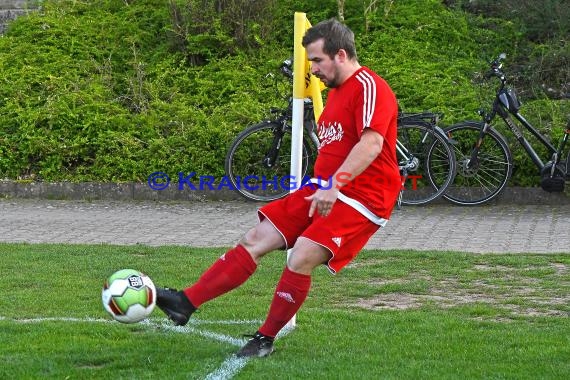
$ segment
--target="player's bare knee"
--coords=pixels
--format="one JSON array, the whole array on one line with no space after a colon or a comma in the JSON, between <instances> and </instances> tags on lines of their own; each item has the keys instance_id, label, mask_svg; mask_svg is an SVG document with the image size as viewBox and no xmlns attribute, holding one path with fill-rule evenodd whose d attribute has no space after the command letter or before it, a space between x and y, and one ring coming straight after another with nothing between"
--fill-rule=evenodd
<instances>
[{"instance_id":1,"label":"player's bare knee","mask_svg":"<svg viewBox=\"0 0 570 380\"><path fill-rule=\"evenodd\" d=\"M250 254L257 264L261 258L271 250L266 247L266 242L264 242L264 237L259 225L249 230L244 234L239 242Z\"/></svg>"},{"instance_id":2,"label":"player's bare knee","mask_svg":"<svg viewBox=\"0 0 570 380\"><path fill-rule=\"evenodd\" d=\"M315 257L309 254L305 251L300 250L296 251L294 250L288 258L287 263L287 267L292 271L297 273L306 274L310 274L314 268L323 263L318 260L315 260Z\"/></svg>"},{"instance_id":3,"label":"player's bare knee","mask_svg":"<svg viewBox=\"0 0 570 380\"><path fill-rule=\"evenodd\" d=\"M287 260L287 267L292 271L298 273L303 273L307 272L308 269L312 269L308 264L308 262L305 257L298 257L301 255L297 255L291 254Z\"/></svg>"},{"instance_id":4,"label":"player's bare knee","mask_svg":"<svg viewBox=\"0 0 570 380\"><path fill-rule=\"evenodd\" d=\"M301 237L297 241L290 254L287 261L287 267L294 272L305 274L310 274L314 268L322 264L325 264L331 257L331 252L327 249L305 238Z\"/></svg>"},{"instance_id":5,"label":"player's bare knee","mask_svg":"<svg viewBox=\"0 0 570 380\"><path fill-rule=\"evenodd\" d=\"M247 231L242 237L239 242L244 248L251 252L251 251L259 241L258 237L258 233L255 227Z\"/></svg>"}]
</instances>

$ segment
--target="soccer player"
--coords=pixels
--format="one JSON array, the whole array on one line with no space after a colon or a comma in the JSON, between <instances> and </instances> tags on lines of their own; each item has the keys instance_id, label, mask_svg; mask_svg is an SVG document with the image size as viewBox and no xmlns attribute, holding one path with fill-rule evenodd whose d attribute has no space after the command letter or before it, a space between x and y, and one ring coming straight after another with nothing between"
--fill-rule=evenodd
<instances>
[{"instance_id":1,"label":"soccer player","mask_svg":"<svg viewBox=\"0 0 570 380\"><path fill-rule=\"evenodd\" d=\"M278 249L292 249L277 287L266 319L255 334L237 353L237 357L266 356L273 352L275 336L297 312L309 293L312 270L323 263L334 275L354 259L370 238L389 219L401 187L399 170L396 158L397 117L398 108L395 96L387 83L370 69L359 64L356 51L353 32L342 23L332 19L317 24L306 31L302 41L311 65L311 73L316 76L330 89L325 107L318 121L319 153L314 166L314 177L321 186L308 185L281 199L272 202L258 209L259 223L246 232L236 247L223 254L194 284L181 291L167 288L157 288L157 305L177 325L185 325L193 312L203 304L243 284L254 273L263 255Z\"/></svg>"}]
</instances>

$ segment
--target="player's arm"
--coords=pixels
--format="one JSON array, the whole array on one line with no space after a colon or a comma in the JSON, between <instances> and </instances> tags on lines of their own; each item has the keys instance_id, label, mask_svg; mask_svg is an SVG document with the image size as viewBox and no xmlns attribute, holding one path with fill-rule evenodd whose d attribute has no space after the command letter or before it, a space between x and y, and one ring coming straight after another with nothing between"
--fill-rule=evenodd
<instances>
[{"instance_id":1,"label":"player's arm","mask_svg":"<svg viewBox=\"0 0 570 380\"><path fill-rule=\"evenodd\" d=\"M340 189L365 170L376 158L382 150L384 138L381 134L373 130L366 128L363 132L360 140L352 149L343 163L332 177L332 185L325 189L319 189L313 194L305 199L311 202L309 213L309 217L313 216L315 211L318 211L320 215L327 216L330 212L334 203L336 202Z\"/></svg>"},{"instance_id":2,"label":"player's arm","mask_svg":"<svg viewBox=\"0 0 570 380\"><path fill-rule=\"evenodd\" d=\"M365 170L377 157L381 152L384 140L383 136L379 133L367 127L362 133L360 141L354 146L345 160L333 176L332 181L332 188L339 190L346 185Z\"/></svg>"}]
</instances>

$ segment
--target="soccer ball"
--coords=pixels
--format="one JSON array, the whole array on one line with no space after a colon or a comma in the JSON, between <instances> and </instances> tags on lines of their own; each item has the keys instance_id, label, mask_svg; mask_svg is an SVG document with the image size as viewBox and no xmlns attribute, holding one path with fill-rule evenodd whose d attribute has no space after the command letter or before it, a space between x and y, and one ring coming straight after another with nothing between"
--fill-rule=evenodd
<instances>
[{"instance_id":1,"label":"soccer ball","mask_svg":"<svg viewBox=\"0 0 570 380\"><path fill-rule=\"evenodd\" d=\"M135 323L140 321L147 317L153 310L155 306L156 296L156 289L151 279L141 272L131 269L124 269L116 272L107 279L103 287L102 294L102 300L105 310L116 320L123 323Z\"/></svg>"}]
</instances>

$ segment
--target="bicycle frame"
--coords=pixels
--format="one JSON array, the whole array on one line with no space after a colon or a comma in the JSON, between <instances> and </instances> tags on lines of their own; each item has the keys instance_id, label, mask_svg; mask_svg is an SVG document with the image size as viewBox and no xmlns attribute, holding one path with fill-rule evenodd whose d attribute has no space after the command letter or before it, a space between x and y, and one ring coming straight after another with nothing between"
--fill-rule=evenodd
<instances>
[{"instance_id":1,"label":"bicycle frame","mask_svg":"<svg viewBox=\"0 0 570 380\"><path fill-rule=\"evenodd\" d=\"M546 166L536 151L525 137L519 125L514 122L510 115L513 115L524 128L528 131L547 149L549 153L555 159L554 166L560 162L560 154L563 150L560 150L547 140L545 136L540 133L537 129L518 112L511 111L505 107L503 103L495 106L497 114L502 118L505 123L510 129L517 139L519 143L527 153L531 160L537 167L540 171ZM563 149L565 145L565 139L563 139L561 148ZM496 103L500 100L498 96L495 101Z\"/></svg>"},{"instance_id":2,"label":"bicycle frame","mask_svg":"<svg viewBox=\"0 0 570 380\"><path fill-rule=\"evenodd\" d=\"M491 122L498 114L504 122L509 128L532 161L541 173L546 168L547 164L551 164L553 169L559 164L570 133L570 125L567 127L564 135L560 142L559 147L556 147L529 122L518 110L520 104L517 99L514 90L506 87L506 75L500 70L502 65L499 60L503 58L502 56L492 64L492 71L490 75L496 76L500 79L501 83L494 100L491 113L485 115L481 110L480 113L484 118L484 126L481 131L476 146L471 155L470 163L476 162L478 153L478 148L481 144L487 130L491 127ZM521 125L535 137L541 145L547 149L551 157L546 165L536 151L524 135L520 125ZM511 115L517 120L520 124L515 123Z\"/></svg>"},{"instance_id":3,"label":"bicycle frame","mask_svg":"<svg viewBox=\"0 0 570 380\"><path fill-rule=\"evenodd\" d=\"M509 142L493 125L497 115L506 125L508 134L512 134L536 167L540 178L540 187L547 192L563 192L570 169L570 152L567 158L561 156L567 146L570 133L570 122L557 148L518 111L521 107L514 90L506 85L507 80L500 61L507 57L502 54L493 61L484 79L498 78L501 83L497 87L490 111L478 110L483 121L463 121L447 127L445 130L449 137L456 140L455 152L458 163L458 175L446 191L444 198L457 205L478 205L489 201L498 196L505 188L513 172L514 159ZM533 141L529 133L538 141Z\"/></svg>"},{"instance_id":4,"label":"bicycle frame","mask_svg":"<svg viewBox=\"0 0 570 380\"><path fill-rule=\"evenodd\" d=\"M276 133L274 136L273 142L269 151L264 158L263 163L266 167L271 167L275 162L281 145L282 139L287 130L291 130L292 108L292 99L290 97L288 107L285 109L276 109L278 108L271 109L271 113L281 113L275 120L267 120L267 122L276 122L281 126L280 133ZM315 131L316 124L313 117L313 111L311 99L305 99L305 110L303 127L310 140L317 150L320 144Z\"/></svg>"},{"instance_id":5,"label":"bicycle frame","mask_svg":"<svg viewBox=\"0 0 570 380\"><path fill-rule=\"evenodd\" d=\"M441 115L436 113L427 112L421 113L406 113L400 112L398 115L398 125L407 122L415 122L432 129L433 133L437 133L443 136L447 142L447 143L452 144L454 143L447 135L442 128L438 126ZM399 168L405 173L409 170L413 171L418 167L419 163L417 158L413 157L405 146L397 138L396 143L396 151L407 161L405 165ZM422 140L423 142L428 136L429 132L426 132Z\"/></svg>"},{"instance_id":6,"label":"bicycle frame","mask_svg":"<svg viewBox=\"0 0 570 380\"><path fill-rule=\"evenodd\" d=\"M307 135L313 144L316 149L321 145L316 134L316 121L314 120L313 105L311 99L307 98L304 102L304 119L303 123L304 131ZM285 128L291 129L292 111L292 97L289 101L289 105L285 112L284 111L279 119L283 124Z\"/></svg>"}]
</instances>

